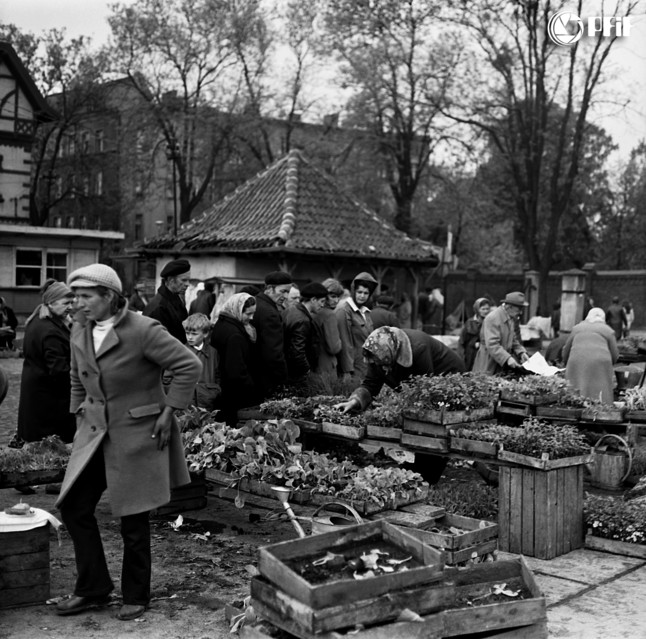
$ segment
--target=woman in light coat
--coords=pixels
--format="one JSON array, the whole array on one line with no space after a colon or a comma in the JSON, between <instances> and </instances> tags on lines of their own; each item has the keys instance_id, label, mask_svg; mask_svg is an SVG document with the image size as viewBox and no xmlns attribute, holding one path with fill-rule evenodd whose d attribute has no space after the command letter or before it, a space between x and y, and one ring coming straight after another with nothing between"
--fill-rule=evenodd
<instances>
[{"instance_id":1,"label":"woman in light coat","mask_svg":"<svg viewBox=\"0 0 646 639\"><path fill-rule=\"evenodd\" d=\"M337 356L342 348L341 338L335 312L340 298L343 294L343 287L339 281L331 277L321 283L328 291L325 304L314 316L314 323L317 327L320 335L316 373L331 379L337 379Z\"/></svg>"},{"instance_id":2,"label":"woman in light coat","mask_svg":"<svg viewBox=\"0 0 646 639\"><path fill-rule=\"evenodd\" d=\"M617 361L619 354L614 330L607 325L604 311L600 308L591 308L584 321L574 326L563 348L563 360L566 365L566 378L574 388L578 389L582 395L591 399L599 399L606 404L612 404L614 396L613 392L614 374L613 364Z\"/></svg>"},{"instance_id":3,"label":"woman in light coat","mask_svg":"<svg viewBox=\"0 0 646 639\"><path fill-rule=\"evenodd\" d=\"M74 544L77 568L77 580L73 595L57 604L57 613L63 615L74 614L102 604L113 589L94 512L99 500L107 487L113 515L120 518L124 549L121 581L123 602L118 618L129 621L143 614L150 600L151 561L149 511L169 502L171 488L190 482L179 430L172 412L188 406L201 369L200 361L157 321L128 310L121 283L116 273L107 265L94 264L74 271L67 280L76 296L78 312L71 339L71 411L77 415L77 434L57 504ZM161 370L172 371L172 380L166 394L162 391Z\"/></svg>"}]
</instances>

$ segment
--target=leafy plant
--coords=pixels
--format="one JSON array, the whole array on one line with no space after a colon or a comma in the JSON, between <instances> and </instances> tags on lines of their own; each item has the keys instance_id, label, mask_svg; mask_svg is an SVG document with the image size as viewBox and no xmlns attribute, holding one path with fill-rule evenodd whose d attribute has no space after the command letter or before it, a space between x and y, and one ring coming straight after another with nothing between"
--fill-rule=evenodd
<instances>
[{"instance_id":1,"label":"leafy plant","mask_svg":"<svg viewBox=\"0 0 646 639\"><path fill-rule=\"evenodd\" d=\"M557 376L550 376L531 375L513 380L508 380L508 384L506 388L509 392L520 395L533 396L538 396L547 394L552 395L556 395L559 399L564 398L574 398L577 394L565 379Z\"/></svg>"},{"instance_id":2,"label":"leafy plant","mask_svg":"<svg viewBox=\"0 0 646 639\"><path fill-rule=\"evenodd\" d=\"M549 454L550 459L556 459L586 454L590 452L589 444L584 436L573 426L551 424L536 418L531 417L524 420L520 428L515 428L506 435L502 442L504 449L508 451L539 458L545 453Z\"/></svg>"},{"instance_id":3,"label":"leafy plant","mask_svg":"<svg viewBox=\"0 0 646 639\"><path fill-rule=\"evenodd\" d=\"M646 410L646 388L635 386L635 387L626 389L623 396L623 400L625 403L627 409L632 411L641 410Z\"/></svg>"},{"instance_id":4,"label":"leafy plant","mask_svg":"<svg viewBox=\"0 0 646 639\"><path fill-rule=\"evenodd\" d=\"M428 498L428 502L440 507L444 507L447 512L469 517L496 521L498 516L498 493L497 489L482 482L466 481L448 478L430 487Z\"/></svg>"},{"instance_id":5,"label":"leafy plant","mask_svg":"<svg viewBox=\"0 0 646 639\"><path fill-rule=\"evenodd\" d=\"M24 472L38 470L54 470L66 468L70 455L70 447L63 442L58 436L53 435L39 441L27 443L20 449L10 448L0 449L0 472Z\"/></svg>"},{"instance_id":6,"label":"leafy plant","mask_svg":"<svg viewBox=\"0 0 646 639\"><path fill-rule=\"evenodd\" d=\"M646 510L641 502L625 501L611 497L587 494L584 503L584 515L586 523L592 534L599 537L633 543L642 544L646 543Z\"/></svg>"},{"instance_id":7,"label":"leafy plant","mask_svg":"<svg viewBox=\"0 0 646 639\"><path fill-rule=\"evenodd\" d=\"M503 441L506 436L513 434L517 427L495 424L483 426L478 426L477 423L456 427L451 427L450 434L453 437L482 441L486 442L499 443Z\"/></svg>"}]
</instances>

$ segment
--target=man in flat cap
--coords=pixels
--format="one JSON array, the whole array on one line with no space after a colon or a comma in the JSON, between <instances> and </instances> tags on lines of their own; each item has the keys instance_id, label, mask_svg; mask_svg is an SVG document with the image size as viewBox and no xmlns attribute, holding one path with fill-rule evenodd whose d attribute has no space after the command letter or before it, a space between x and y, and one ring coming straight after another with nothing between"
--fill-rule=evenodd
<instances>
[{"instance_id":1,"label":"man in flat cap","mask_svg":"<svg viewBox=\"0 0 646 639\"><path fill-rule=\"evenodd\" d=\"M288 384L296 390L304 389L307 381L308 374L317 367L320 344L319 330L313 319L326 302L328 291L321 283L314 282L306 285L300 289L301 301L289 306L283 314L284 328L285 351L288 374Z\"/></svg>"},{"instance_id":2,"label":"man in flat cap","mask_svg":"<svg viewBox=\"0 0 646 639\"><path fill-rule=\"evenodd\" d=\"M186 335L182 323L188 316L184 300L184 295L190 280L190 263L185 259L180 258L167 263L161 271L162 282L157 293L145 308L143 314L157 320L177 339L186 345Z\"/></svg>"},{"instance_id":3,"label":"man in flat cap","mask_svg":"<svg viewBox=\"0 0 646 639\"><path fill-rule=\"evenodd\" d=\"M259 381L261 393L264 398L269 398L277 388L287 382L287 367L284 352L284 346L283 323L281 313L292 285L292 278L288 273L281 271L276 271L268 274L265 278L265 286L264 291L256 295L256 310L252 321L257 333L257 346L260 363L260 377Z\"/></svg>"},{"instance_id":4,"label":"man in flat cap","mask_svg":"<svg viewBox=\"0 0 646 639\"><path fill-rule=\"evenodd\" d=\"M528 355L517 336L515 325L524 307L528 306L523 292L511 292L502 300L500 306L491 311L484 319L480 335L480 345L474 361L473 371L494 374L501 372L505 367L512 368L518 368L528 359Z\"/></svg>"}]
</instances>

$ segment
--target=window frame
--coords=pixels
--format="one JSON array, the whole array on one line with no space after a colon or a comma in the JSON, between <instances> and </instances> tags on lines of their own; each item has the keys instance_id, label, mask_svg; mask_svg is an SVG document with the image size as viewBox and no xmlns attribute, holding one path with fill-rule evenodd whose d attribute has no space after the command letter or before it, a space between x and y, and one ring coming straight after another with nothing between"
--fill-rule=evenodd
<instances>
[{"instance_id":1,"label":"window frame","mask_svg":"<svg viewBox=\"0 0 646 639\"><path fill-rule=\"evenodd\" d=\"M14 282L16 287L22 289L39 289L50 276L60 281L65 281L69 271L69 261L70 253L68 249L62 248L42 248L30 246L16 246L14 249ZM18 261L18 255L20 251L36 253L40 253L40 266L21 265ZM38 283L34 284L20 284L18 280L19 269L31 269L34 271L38 268ZM64 271L61 267L55 266L49 266L48 261L48 255L64 255L65 259Z\"/></svg>"}]
</instances>

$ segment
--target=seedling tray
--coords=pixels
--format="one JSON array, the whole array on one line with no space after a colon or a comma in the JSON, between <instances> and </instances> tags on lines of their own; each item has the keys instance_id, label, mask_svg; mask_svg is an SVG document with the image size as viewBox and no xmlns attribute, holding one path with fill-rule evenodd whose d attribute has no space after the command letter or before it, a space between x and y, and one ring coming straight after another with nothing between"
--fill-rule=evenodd
<instances>
[{"instance_id":1,"label":"seedling tray","mask_svg":"<svg viewBox=\"0 0 646 639\"><path fill-rule=\"evenodd\" d=\"M443 567L442 553L424 544L407 532L382 520L342 528L342 530L319 534L260 548L258 568L261 576L298 601L313 609L341 606L347 608L348 604L413 586L429 583L440 578ZM393 545L412 556L417 565L409 569L358 580L351 577L312 585L288 564L311 557L325 556L326 552L342 553L351 547L369 543L378 549L381 540Z\"/></svg>"},{"instance_id":2,"label":"seedling tray","mask_svg":"<svg viewBox=\"0 0 646 639\"><path fill-rule=\"evenodd\" d=\"M450 410L445 408L437 409L428 409L408 408L403 411L403 416L411 420L447 425L486 419L493 417L494 409L493 405L490 407L486 407L467 410Z\"/></svg>"}]
</instances>

